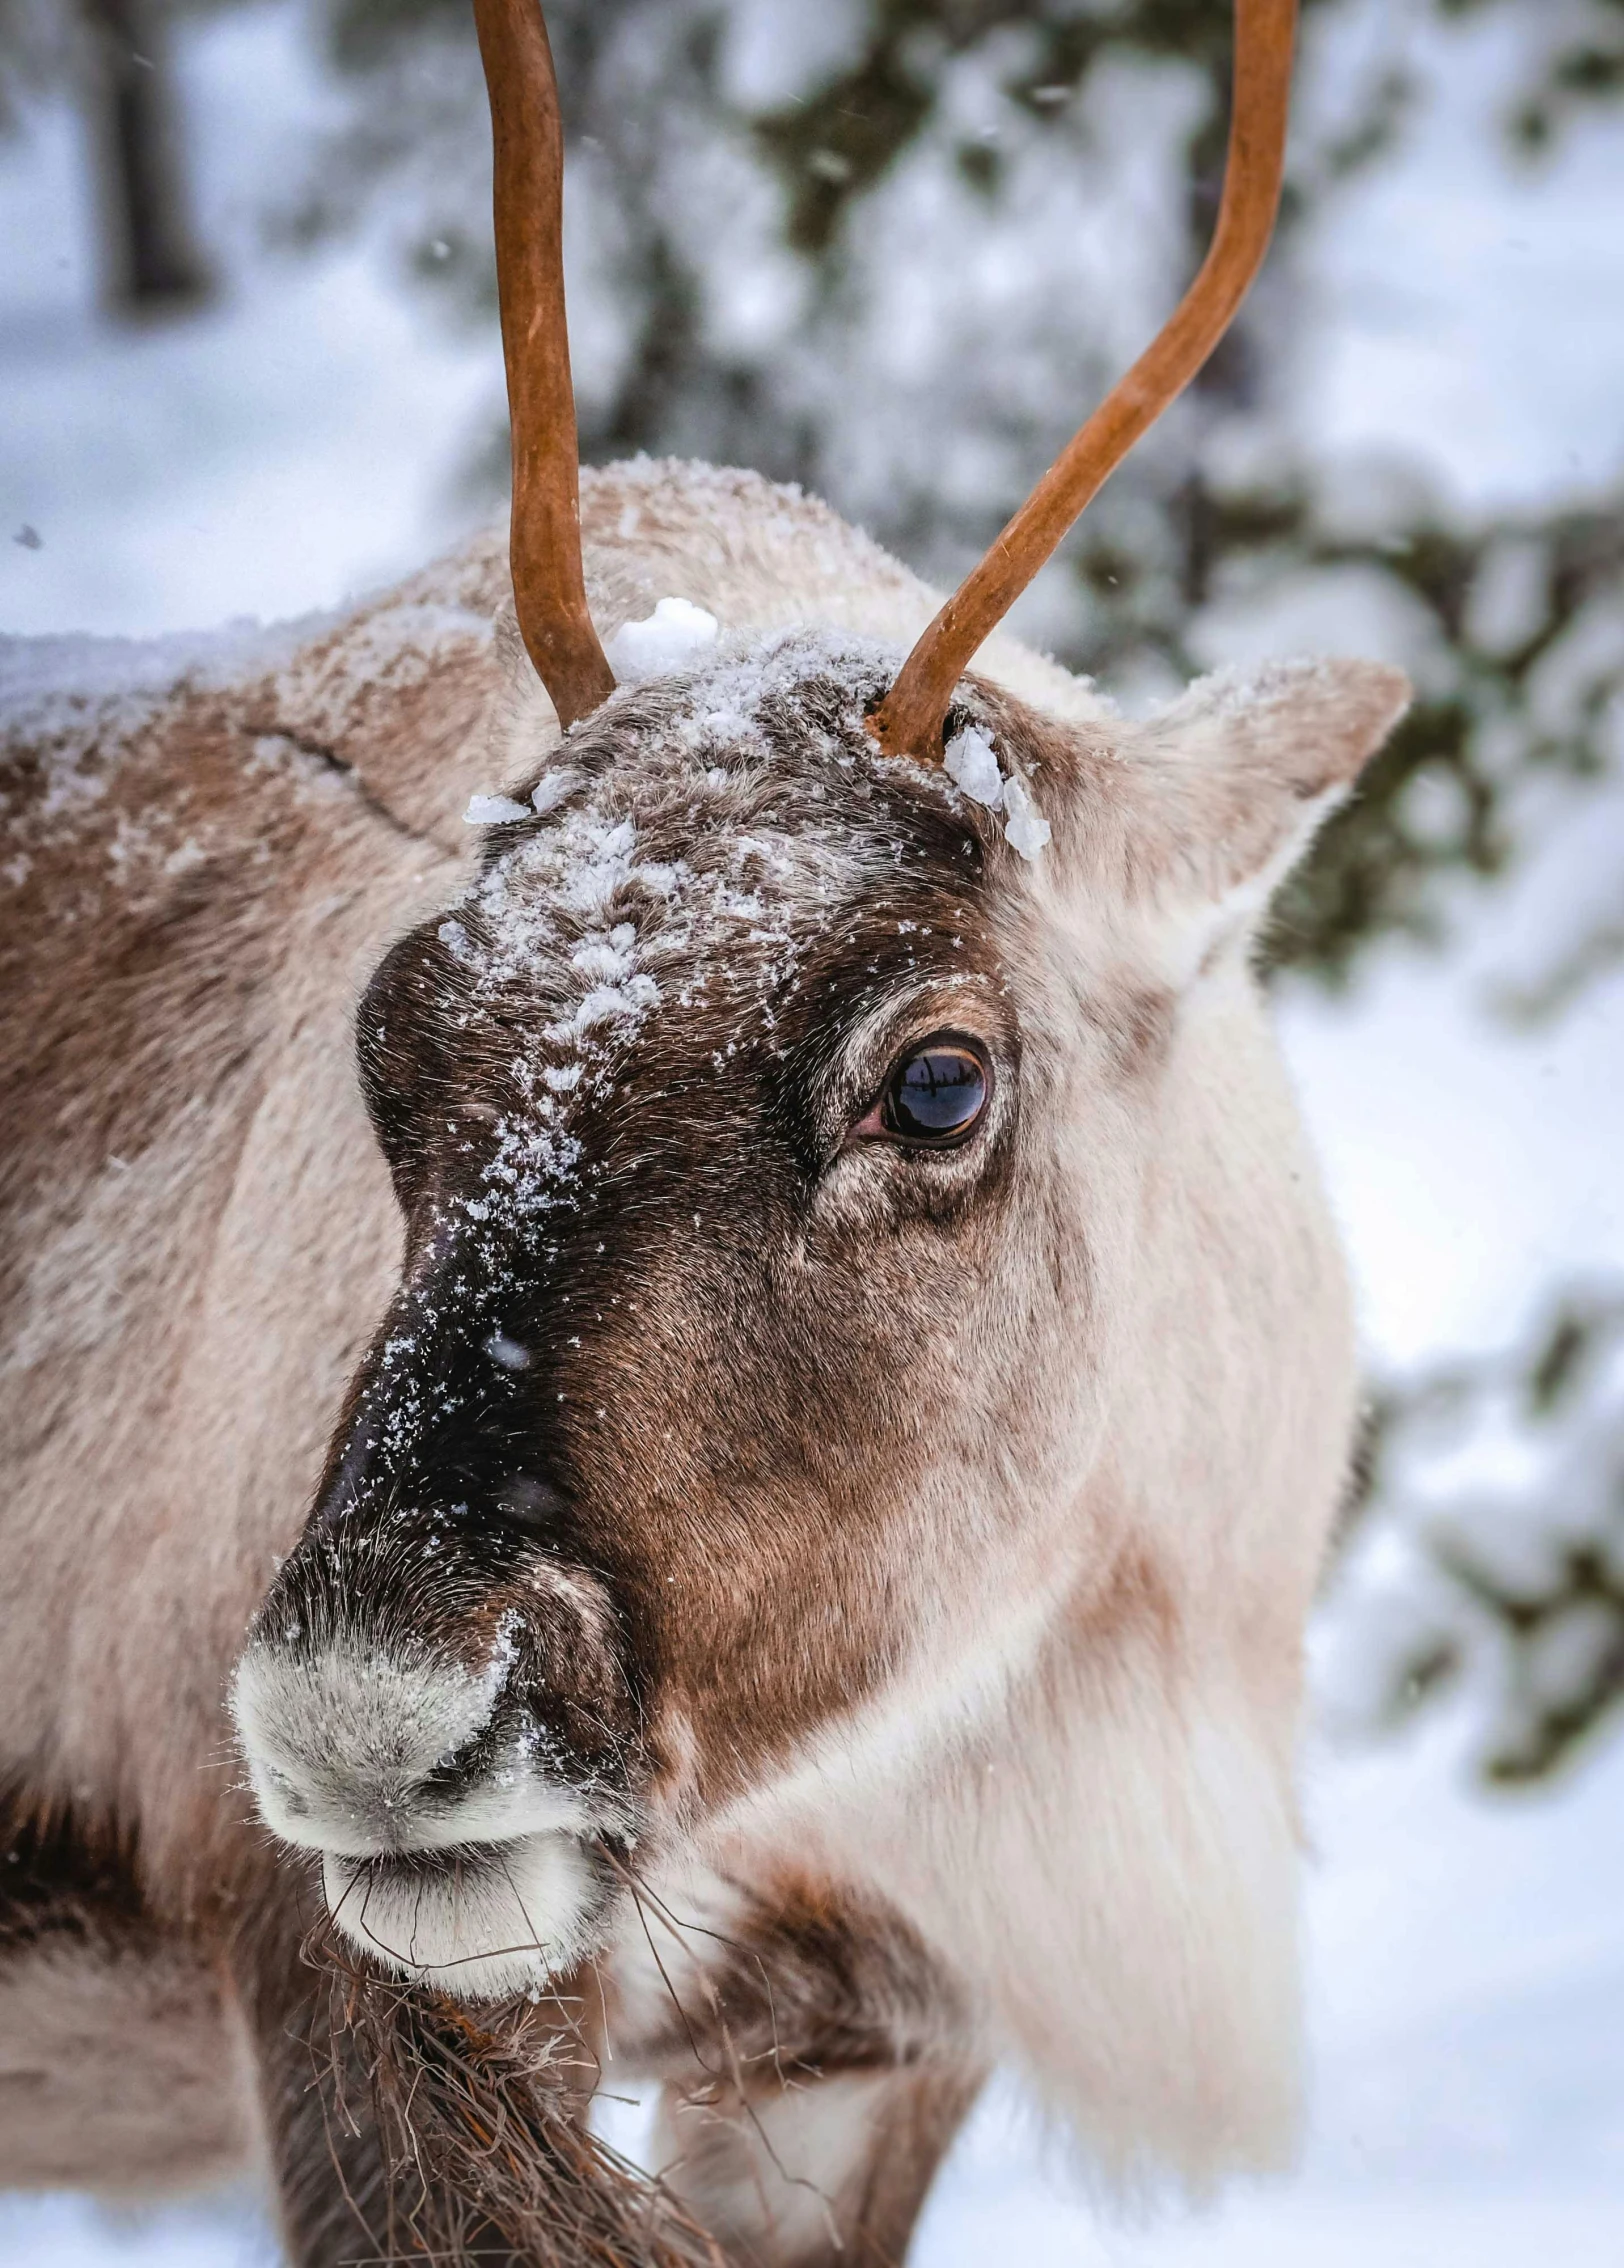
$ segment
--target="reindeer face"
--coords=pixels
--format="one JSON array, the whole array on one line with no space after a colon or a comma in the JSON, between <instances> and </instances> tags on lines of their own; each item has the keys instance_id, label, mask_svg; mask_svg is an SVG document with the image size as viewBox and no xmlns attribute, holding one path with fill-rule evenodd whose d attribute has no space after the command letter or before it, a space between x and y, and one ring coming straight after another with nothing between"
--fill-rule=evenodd
<instances>
[{"instance_id":1,"label":"reindeer face","mask_svg":"<svg viewBox=\"0 0 1624 2268\"><path fill-rule=\"evenodd\" d=\"M895 663L890 653L804 635L718 656L694 675L619 695L560 745L527 817L492 832L481 877L454 913L403 940L375 976L358 1018L362 1076L408 1227L404 1283L353 1389L316 1511L260 1613L234 1698L263 1814L281 1835L324 1854L327 1897L342 1927L386 1963L472 1993L503 1991L566 1967L600 1936L626 1849L700 1821L792 1761L818 1733L1042 1610L1088 1542L1074 1507L1092 1449L1106 1316L1133 1261L1130 1221L1178 1003L1163 915L1126 903L1137 829L1148 873L1188 864L1188 817L1126 818L1107 754L990 690L968 698L1058 822L1048 869L1016 856L996 819L937 770L880 756L862 723Z\"/></svg>"}]
</instances>

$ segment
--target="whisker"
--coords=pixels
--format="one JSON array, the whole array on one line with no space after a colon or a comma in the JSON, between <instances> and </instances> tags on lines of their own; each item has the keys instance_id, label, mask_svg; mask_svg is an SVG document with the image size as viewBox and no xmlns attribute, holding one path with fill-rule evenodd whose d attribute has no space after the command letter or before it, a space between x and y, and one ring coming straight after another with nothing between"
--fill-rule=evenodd
<instances>
[{"instance_id":1,"label":"whisker","mask_svg":"<svg viewBox=\"0 0 1624 2268\"><path fill-rule=\"evenodd\" d=\"M817 2200L833 2250L844 2251L832 2200L824 2188L809 2176L794 2174L786 2167L749 2094L747 2082L730 2026L717 2008L717 2025L740 2114L750 2125L763 2152L779 2178L788 2185L806 2191ZM684 1927L645 1886L630 1863L610 1852L609 1863L628 1885L655 1965L681 2021L696 2063L714 2085L723 2079L702 2056L688 2014L674 1988L654 1942L644 1910L645 1895L680 1942ZM694 1931L714 1938L755 1960L770 1993L770 1983L758 1953L718 1932L693 1923ZM777 2068L776 2015L774 2019L774 2061ZM709 2106L719 2118L727 2115L713 2104ZM779 2071L780 2083L788 2087Z\"/></svg>"}]
</instances>

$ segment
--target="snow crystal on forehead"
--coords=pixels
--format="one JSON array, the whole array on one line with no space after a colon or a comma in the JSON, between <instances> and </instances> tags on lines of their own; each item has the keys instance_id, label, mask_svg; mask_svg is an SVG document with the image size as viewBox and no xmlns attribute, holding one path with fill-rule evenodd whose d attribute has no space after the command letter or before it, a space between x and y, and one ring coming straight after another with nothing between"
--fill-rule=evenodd
<instances>
[{"instance_id":1,"label":"snow crystal on forehead","mask_svg":"<svg viewBox=\"0 0 1624 2268\"><path fill-rule=\"evenodd\" d=\"M593 740L614 727L619 695L574 735L582 760L536 822L502 829L496 856L437 934L469 977L473 1009L517 993L536 1010L533 1051L511 1066L525 1107L499 1123L482 1195L462 1205L471 1220L486 1221L516 1204L533 1214L573 1202L583 1169L582 1149L568 1122L580 1099L605 1089L628 1049L663 1006L730 995L761 1031L772 1034L809 938L823 934L824 909L849 891L858 860L900 853L832 808L823 826L806 812L806 779L782 765L765 710L813 678L851 709L839 722L858 744L864 707L896 661L889 649L848 638L801 632L756 647L724 649L670 681L670 705L643 709L633 735L612 745L599 771L588 772ZM799 737L839 776L861 760L838 734L809 724ZM793 823L772 809L777 787L798 798Z\"/></svg>"},{"instance_id":2,"label":"snow crystal on forehead","mask_svg":"<svg viewBox=\"0 0 1624 2268\"><path fill-rule=\"evenodd\" d=\"M735 734L767 754L769 745L762 731L762 709L770 697L791 694L811 677L833 686L851 703L852 722L857 724L876 690L894 674L900 657L892 646L846 633L804 628L764 640L720 646L710 661L685 673L682 681L690 690L694 708L685 730L694 743L711 731Z\"/></svg>"},{"instance_id":3,"label":"snow crystal on forehead","mask_svg":"<svg viewBox=\"0 0 1624 2268\"><path fill-rule=\"evenodd\" d=\"M494 860L466 899L485 941L476 949L464 929L458 957L478 966L483 985L505 987L528 977L556 985L565 963L583 978L573 1030L610 1020L606 990L620 994L615 1010L621 1022L638 1022L658 994L636 980L648 957L699 967L710 951L743 941L793 943L786 914L849 878L855 844L849 825L778 824L776 814L755 807L771 797L776 749L763 716L765 705L815 677L848 697L853 729L893 655L878 644L819 633L795 633L756 647L729 650L674 681L682 697L665 713L640 722L634 743L614 754L596 778L581 771L545 775L550 793L535 800L548 825L529 828ZM680 785L694 815L693 856L657 856L639 837L638 805L657 801L667 823L671 793ZM809 736L836 765L850 770L857 759L830 733ZM612 923L609 915L624 902L637 920ZM614 699L590 723L613 723ZM703 761L721 753L732 765Z\"/></svg>"}]
</instances>

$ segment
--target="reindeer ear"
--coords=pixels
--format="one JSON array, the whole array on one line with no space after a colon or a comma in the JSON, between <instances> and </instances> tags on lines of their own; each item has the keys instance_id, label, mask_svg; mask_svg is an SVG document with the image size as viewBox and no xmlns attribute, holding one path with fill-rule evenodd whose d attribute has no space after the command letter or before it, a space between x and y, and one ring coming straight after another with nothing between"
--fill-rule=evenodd
<instances>
[{"instance_id":1,"label":"reindeer ear","mask_svg":"<svg viewBox=\"0 0 1624 2268\"><path fill-rule=\"evenodd\" d=\"M1216 943L1232 934L1243 938L1257 925L1275 890L1408 705L1412 689L1401 671L1379 664L1342 658L1269 665L1250 674L1226 670L1196 682L1180 700L1148 723L1138 754L1157 911L1170 919L1173 957L1192 973Z\"/></svg>"}]
</instances>

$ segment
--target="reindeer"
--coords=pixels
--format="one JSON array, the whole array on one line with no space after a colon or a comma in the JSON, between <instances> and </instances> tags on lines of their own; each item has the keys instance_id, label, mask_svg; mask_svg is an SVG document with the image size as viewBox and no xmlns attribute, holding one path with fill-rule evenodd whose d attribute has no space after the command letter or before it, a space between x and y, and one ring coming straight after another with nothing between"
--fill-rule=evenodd
<instances>
[{"instance_id":1,"label":"reindeer","mask_svg":"<svg viewBox=\"0 0 1624 2268\"><path fill-rule=\"evenodd\" d=\"M898 2262L938 2162L997 2058L1016 2060L1097 2162L1122 2179L1274 2163L1291 2133L1295 2053L1293 1760L1303 1627L1347 1455L1354 1371L1345 1278L1248 961L1273 890L1404 705L1394 671L1331 661L1211 678L1140 724L996 627L1090 493L1213 346L1264 252L1281 177L1291 0L1239 0L1232 151L1214 248L1182 308L947 604L817 502L748 474L642 461L578 476L559 256L561 141L547 35L532 0L475 0L493 110L502 316L516 447L510 566L486 538L336 622L184 653L11 653L3 1046L5 1563L0 2179L150 2189L266 2167L291 2260ZM655 2180L594 2138L590 2099L630 2077L661 2088Z\"/></svg>"}]
</instances>

